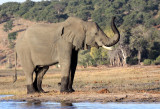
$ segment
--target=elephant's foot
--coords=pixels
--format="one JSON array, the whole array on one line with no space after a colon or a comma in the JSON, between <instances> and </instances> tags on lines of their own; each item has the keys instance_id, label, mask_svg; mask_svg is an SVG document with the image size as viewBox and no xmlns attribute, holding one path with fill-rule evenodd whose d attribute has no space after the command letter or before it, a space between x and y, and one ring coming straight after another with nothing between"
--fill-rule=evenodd
<instances>
[{"instance_id":1,"label":"elephant's foot","mask_svg":"<svg viewBox=\"0 0 160 109\"><path fill-rule=\"evenodd\" d=\"M68 90L71 92L71 93L76 91L72 88Z\"/></svg>"},{"instance_id":2,"label":"elephant's foot","mask_svg":"<svg viewBox=\"0 0 160 109\"><path fill-rule=\"evenodd\" d=\"M41 88L43 87L38 87L38 92L43 93L47 93Z\"/></svg>"},{"instance_id":3,"label":"elephant's foot","mask_svg":"<svg viewBox=\"0 0 160 109\"><path fill-rule=\"evenodd\" d=\"M61 89L60 92L63 93L71 93L76 91L73 89Z\"/></svg>"},{"instance_id":4,"label":"elephant's foot","mask_svg":"<svg viewBox=\"0 0 160 109\"><path fill-rule=\"evenodd\" d=\"M37 85L36 81L35 83L34 81L33 86L36 92L41 93L45 93L45 91L43 90L41 85L39 84Z\"/></svg>"},{"instance_id":5,"label":"elephant's foot","mask_svg":"<svg viewBox=\"0 0 160 109\"><path fill-rule=\"evenodd\" d=\"M76 91L72 88L68 88L70 89L62 90L59 92L68 92L71 93ZM61 83L59 81L58 86L61 86Z\"/></svg>"},{"instance_id":6,"label":"elephant's foot","mask_svg":"<svg viewBox=\"0 0 160 109\"><path fill-rule=\"evenodd\" d=\"M72 93L68 90L60 90L60 93Z\"/></svg>"},{"instance_id":7,"label":"elephant's foot","mask_svg":"<svg viewBox=\"0 0 160 109\"><path fill-rule=\"evenodd\" d=\"M27 85L27 94L29 94L36 93L38 91L32 86L34 85Z\"/></svg>"},{"instance_id":8,"label":"elephant's foot","mask_svg":"<svg viewBox=\"0 0 160 109\"><path fill-rule=\"evenodd\" d=\"M67 88L69 87L63 87L61 86L60 92L63 93L71 93L69 89Z\"/></svg>"}]
</instances>

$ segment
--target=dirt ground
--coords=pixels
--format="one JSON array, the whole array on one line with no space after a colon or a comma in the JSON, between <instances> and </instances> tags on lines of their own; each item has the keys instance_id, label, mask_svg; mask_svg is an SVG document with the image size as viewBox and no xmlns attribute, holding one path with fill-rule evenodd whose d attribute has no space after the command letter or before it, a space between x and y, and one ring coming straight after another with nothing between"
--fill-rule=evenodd
<instances>
[{"instance_id":1,"label":"dirt ground","mask_svg":"<svg viewBox=\"0 0 160 109\"><path fill-rule=\"evenodd\" d=\"M160 102L160 66L142 66L120 67L110 67L100 66L98 67L92 67L84 69L82 68L78 68L76 72L74 84L73 86L76 91L77 92L71 93L60 93L59 90L58 82L60 82L61 75L59 69L51 69L45 76L43 82L43 89L48 92L46 93L39 93L31 94L27 95L26 92L25 77L22 71L20 69L18 72L18 78L17 82L13 84L12 81L12 76L15 72L12 70L1 70L0 73L0 95L6 94L12 94L16 96L13 96L4 98L0 100L7 100L30 101L39 101L46 102L44 101L65 102Z\"/></svg>"},{"instance_id":2,"label":"dirt ground","mask_svg":"<svg viewBox=\"0 0 160 109\"><path fill-rule=\"evenodd\" d=\"M43 94L38 94L22 95L18 95L11 97L6 97L1 100L8 100L25 101L33 102L38 101L45 102L49 101L58 102L66 102L70 103L81 102L100 102L104 103L109 102L160 102L160 94L146 93L103 93L103 94L95 92L76 92L68 94L62 94L58 92L52 91L54 92L51 92Z\"/></svg>"}]
</instances>

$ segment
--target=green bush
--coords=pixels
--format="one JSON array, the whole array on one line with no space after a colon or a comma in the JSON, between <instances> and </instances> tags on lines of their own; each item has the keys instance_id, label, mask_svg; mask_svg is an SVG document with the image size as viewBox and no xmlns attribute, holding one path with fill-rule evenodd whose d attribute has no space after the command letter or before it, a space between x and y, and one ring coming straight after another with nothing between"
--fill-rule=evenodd
<instances>
[{"instance_id":1,"label":"green bush","mask_svg":"<svg viewBox=\"0 0 160 109\"><path fill-rule=\"evenodd\" d=\"M160 56L158 56L154 62L155 65L160 65Z\"/></svg>"},{"instance_id":2,"label":"green bush","mask_svg":"<svg viewBox=\"0 0 160 109\"><path fill-rule=\"evenodd\" d=\"M132 57L128 57L127 59L127 63L130 65L134 65L138 64L138 60L137 57L133 57L132 59Z\"/></svg>"},{"instance_id":3,"label":"green bush","mask_svg":"<svg viewBox=\"0 0 160 109\"><path fill-rule=\"evenodd\" d=\"M144 65L151 65L153 62L153 60L149 59L145 59L143 62Z\"/></svg>"},{"instance_id":4,"label":"green bush","mask_svg":"<svg viewBox=\"0 0 160 109\"><path fill-rule=\"evenodd\" d=\"M16 40L17 32L13 32L8 34L8 39L11 40Z\"/></svg>"}]
</instances>

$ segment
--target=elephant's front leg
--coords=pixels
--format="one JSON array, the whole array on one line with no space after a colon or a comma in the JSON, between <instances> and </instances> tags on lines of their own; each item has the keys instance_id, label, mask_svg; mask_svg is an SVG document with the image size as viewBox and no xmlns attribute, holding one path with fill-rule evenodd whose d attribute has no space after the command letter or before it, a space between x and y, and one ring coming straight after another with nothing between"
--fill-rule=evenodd
<instances>
[{"instance_id":1,"label":"elephant's front leg","mask_svg":"<svg viewBox=\"0 0 160 109\"><path fill-rule=\"evenodd\" d=\"M37 67L35 71L36 75L36 76L35 80L33 84L34 88L38 91L36 92L44 92L44 90L42 88L42 81L43 77L49 68L49 66L45 66L43 67Z\"/></svg>"},{"instance_id":2,"label":"elephant's front leg","mask_svg":"<svg viewBox=\"0 0 160 109\"><path fill-rule=\"evenodd\" d=\"M66 45L63 49L61 47L61 50L59 52L60 63L62 76L61 79L61 87L60 92L70 92L68 87L69 83L69 76L70 72L69 74L70 70L71 62L72 49L72 45L70 44Z\"/></svg>"},{"instance_id":3,"label":"elephant's front leg","mask_svg":"<svg viewBox=\"0 0 160 109\"><path fill-rule=\"evenodd\" d=\"M37 80L37 87L39 92L45 92L42 88L42 81L43 77L49 68L49 66L44 66L42 70L40 70L42 71L38 73Z\"/></svg>"},{"instance_id":4,"label":"elephant's front leg","mask_svg":"<svg viewBox=\"0 0 160 109\"><path fill-rule=\"evenodd\" d=\"M61 83L61 87L60 92L69 92L68 86L69 82L69 75L70 67L70 63L68 62L64 62L66 63L61 64L62 72Z\"/></svg>"},{"instance_id":5,"label":"elephant's front leg","mask_svg":"<svg viewBox=\"0 0 160 109\"><path fill-rule=\"evenodd\" d=\"M78 57L78 50L77 52L74 48L72 51L71 63L70 70L69 84L68 87L70 92L74 92L75 91L72 86L73 84L74 77L77 65Z\"/></svg>"}]
</instances>

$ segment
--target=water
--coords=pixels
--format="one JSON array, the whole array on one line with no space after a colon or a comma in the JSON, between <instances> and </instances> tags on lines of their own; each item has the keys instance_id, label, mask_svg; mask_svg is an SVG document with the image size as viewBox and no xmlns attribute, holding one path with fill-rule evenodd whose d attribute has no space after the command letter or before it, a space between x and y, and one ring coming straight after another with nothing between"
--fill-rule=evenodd
<instances>
[{"instance_id":1,"label":"water","mask_svg":"<svg viewBox=\"0 0 160 109\"><path fill-rule=\"evenodd\" d=\"M12 96L15 96L13 95L0 95L0 98Z\"/></svg>"},{"instance_id":2,"label":"water","mask_svg":"<svg viewBox=\"0 0 160 109\"><path fill-rule=\"evenodd\" d=\"M66 103L62 102L64 103L48 102L42 102L38 101L32 102L26 102L10 101L0 101L0 109L160 109L160 103L103 103L105 104L99 103L84 102L80 103Z\"/></svg>"}]
</instances>

